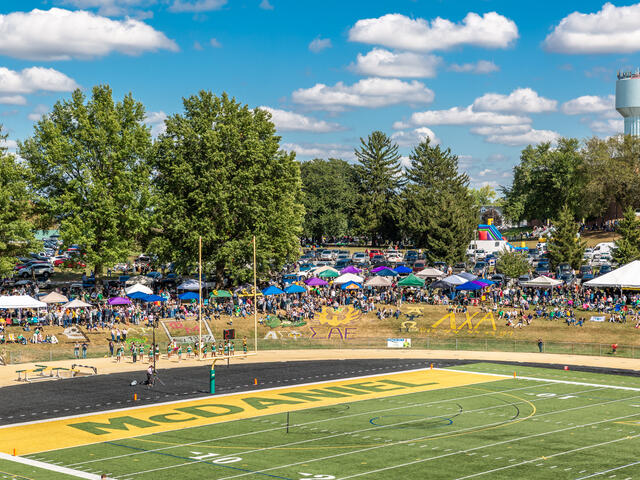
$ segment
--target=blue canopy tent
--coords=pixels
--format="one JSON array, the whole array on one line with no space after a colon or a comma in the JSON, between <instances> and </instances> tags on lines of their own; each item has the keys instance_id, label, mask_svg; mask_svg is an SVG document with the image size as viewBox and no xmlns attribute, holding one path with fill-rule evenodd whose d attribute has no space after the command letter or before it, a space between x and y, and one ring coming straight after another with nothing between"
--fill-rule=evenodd
<instances>
[{"instance_id":1,"label":"blue canopy tent","mask_svg":"<svg viewBox=\"0 0 640 480\"><path fill-rule=\"evenodd\" d=\"M379 276L397 276L398 274L397 272L389 268L385 268L375 273Z\"/></svg>"},{"instance_id":2,"label":"blue canopy tent","mask_svg":"<svg viewBox=\"0 0 640 480\"><path fill-rule=\"evenodd\" d=\"M306 288L296 284L289 284L284 290L285 293L289 294L302 293L306 293Z\"/></svg>"},{"instance_id":3,"label":"blue canopy tent","mask_svg":"<svg viewBox=\"0 0 640 480\"><path fill-rule=\"evenodd\" d=\"M277 295L284 294L285 292L279 288L275 286L272 285L262 290L262 294L265 296Z\"/></svg>"},{"instance_id":4,"label":"blue canopy tent","mask_svg":"<svg viewBox=\"0 0 640 480\"><path fill-rule=\"evenodd\" d=\"M163 302L167 300L166 298L158 295L145 295L145 297L139 299L143 301L144 302Z\"/></svg>"},{"instance_id":5,"label":"blue canopy tent","mask_svg":"<svg viewBox=\"0 0 640 480\"><path fill-rule=\"evenodd\" d=\"M182 300L198 300L199 298L199 294L194 292L187 292L178 296L179 299Z\"/></svg>"},{"instance_id":6,"label":"blue canopy tent","mask_svg":"<svg viewBox=\"0 0 640 480\"><path fill-rule=\"evenodd\" d=\"M408 267L403 265L399 265L393 270L396 272L401 275L412 273L413 271L412 269Z\"/></svg>"},{"instance_id":7,"label":"blue canopy tent","mask_svg":"<svg viewBox=\"0 0 640 480\"><path fill-rule=\"evenodd\" d=\"M134 292L130 294L127 294L127 298L128 297L132 299L141 300L148 296L149 295L143 292Z\"/></svg>"},{"instance_id":8,"label":"blue canopy tent","mask_svg":"<svg viewBox=\"0 0 640 480\"><path fill-rule=\"evenodd\" d=\"M341 285L341 289L344 290L362 289L362 285L356 282L351 281Z\"/></svg>"},{"instance_id":9,"label":"blue canopy tent","mask_svg":"<svg viewBox=\"0 0 640 480\"><path fill-rule=\"evenodd\" d=\"M455 287L455 290L460 291L471 291L480 290L483 288L482 285L472 281L459 285Z\"/></svg>"}]
</instances>

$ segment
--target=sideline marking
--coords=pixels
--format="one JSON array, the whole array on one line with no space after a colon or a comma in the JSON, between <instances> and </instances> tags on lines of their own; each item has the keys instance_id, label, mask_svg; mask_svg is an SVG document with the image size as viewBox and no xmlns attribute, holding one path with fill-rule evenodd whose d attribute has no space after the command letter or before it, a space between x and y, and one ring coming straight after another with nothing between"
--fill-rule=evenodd
<instances>
[{"instance_id":1,"label":"sideline marking","mask_svg":"<svg viewBox=\"0 0 640 480\"><path fill-rule=\"evenodd\" d=\"M18 456L14 456L6 454L0 452L0 459L35 467L42 469L76 477L91 480L100 480L100 476L98 475L77 470L31 459Z\"/></svg>"},{"instance_id":2,"label":"sideline marking","mask_svg":"<svg viewBox=\"0 0 640 480\"><path fill-rule=\"evenodd\" d=\"M605 388L622 390L640 392L640 388L634 387L628 387L613 385L598 384L554 379L523 376L518 376L517 379L536 381L543 381L547 382L583 386L588 386ZM506 379L509 378L514 378L510 375L497 374L489 373L483 373L483 375L493 376ZM464 373L474 373L472 372L463 370L453 369L448 371L454 371ZM434 370L448 370L446 369L434 368Z\"/></svg>"},{"instance_id":3,"label":"sideline marking","mask_svg":"<svg viewBox=\"0 0 640 480\"><path fill-rule=\"evenodd\" d=\"M24 454L30 454L133 437L141 435L180 430L189 427L200 426L279 413L333 405L356 400L363 400L498 381L498 377L475 372L462 372L447 370L422 369L381 375L370 375L354 378L328 381L240 393L201 397L194 399L121 409L104 412L4 426L0 428L0 451L9 452L14 448Z\"/></svg>"}]
</instances>

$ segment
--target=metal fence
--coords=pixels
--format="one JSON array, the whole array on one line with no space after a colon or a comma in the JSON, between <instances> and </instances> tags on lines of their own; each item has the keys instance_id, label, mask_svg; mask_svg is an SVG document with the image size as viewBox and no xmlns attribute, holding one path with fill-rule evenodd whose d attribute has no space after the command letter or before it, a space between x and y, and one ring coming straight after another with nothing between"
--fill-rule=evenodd
<instances>
[{"instance_id":1,"label":"metal fence","mask_svg":"<svg viewBox=\"0 0 640 480\"><path fill-rule=\"evenodd\" d=\"M414 337L408 334L405 338L411 338L411 350L438 350L512 352L535 353L539 351L537 343L533 341L489 338L483 339L466 338ZM324 349L387 349L387 337L362 337L344 340L340 338L329 339L291 338L267 339L258 341L259 350ZM569 354L599 356L613 356L627 358L640 358L640 346L626 345L619 344L615 355L610 344L545 341L543 349L543 353ZM16 346L9 348L0 348L0 356L5 364L16 364L30 362L40 362L75 358L73 345L59 345L48 348L32 348L28 345ZM90 347L87 353L88 358L108 357L109 353L106 347ZM160 342L160 354L165 358L167 342ZM239 356L242 352L242 342L237 340L235 354ZM252 340L248 340L248 349L251 353L254 347ZM129 357L130 353L127 348L124 354Z\"/></svg>"}]
</instances>

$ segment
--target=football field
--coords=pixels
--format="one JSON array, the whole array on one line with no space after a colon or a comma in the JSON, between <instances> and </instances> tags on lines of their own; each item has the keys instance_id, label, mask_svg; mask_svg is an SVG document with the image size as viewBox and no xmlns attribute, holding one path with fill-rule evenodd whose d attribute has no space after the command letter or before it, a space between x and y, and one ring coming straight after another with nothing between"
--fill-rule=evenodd
<instances>
[{"instance_id":1,"label":"football field","mask_svg":"<svg viewBox=\"0 0 640 480\"><path fill-rule=\"evenodd\" d=\"M640 378L634 377L487 364L477 364L445 369L425 369L195 399L8 426L0 429L0 478L17 479L100 478L102 474L115 479L287 479L464 479L468 478L509 479L517 478L564 479L608 478L625 479L640 478ZM9 456L15 447L18 457Z\"/></svg>"}]
</instances>

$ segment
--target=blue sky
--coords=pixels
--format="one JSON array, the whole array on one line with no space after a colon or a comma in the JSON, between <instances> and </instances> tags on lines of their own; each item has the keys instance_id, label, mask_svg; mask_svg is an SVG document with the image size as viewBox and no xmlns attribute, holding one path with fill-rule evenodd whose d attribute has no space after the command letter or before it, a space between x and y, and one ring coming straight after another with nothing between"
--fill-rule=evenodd
<instances>
[{"instance_id":1,"label":"blue sky","mask_svg":"<svg viewBox=\"0 0 640 480\"><path fill-rule=\"evenodd\" d=\"M405 157L418 140L426 135L457 153L474 186L510 184L512 168L526 144L566 137L608 136L622 131L622 121L613 106L616 70L640 67L640 4L575 1L526 3L509 0L464 2L407 0L386 1L196 0L4 0L0 7L0 120L9 136L9 148L32 133L34 120L47 113L53 104L78 87L88 90L99 82L111 85L118 99L129 91L147 107L149 123L155 134L161 130L163 117L181 111L182 98L204 89L219 93L226 92L253 107L262 106L271 109L284 148L296 151L300 160L332 156L351 160L360 137L379 129L396 138Z\"/></svg>"}]
</instances>

